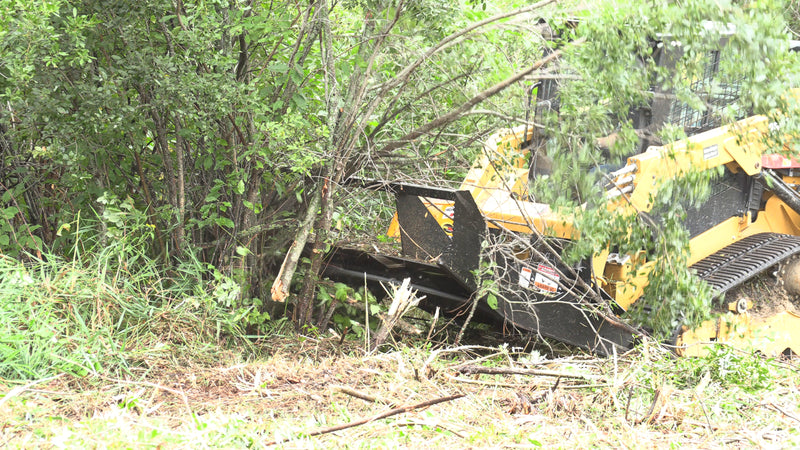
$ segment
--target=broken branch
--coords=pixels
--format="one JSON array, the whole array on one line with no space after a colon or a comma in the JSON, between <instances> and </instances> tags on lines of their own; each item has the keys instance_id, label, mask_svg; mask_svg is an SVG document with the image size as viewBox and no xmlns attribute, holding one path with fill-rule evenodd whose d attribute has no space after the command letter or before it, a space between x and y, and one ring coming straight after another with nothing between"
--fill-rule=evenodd
<instances>
[{"instance_id":1,"label":"broken branch","mask_svg":"<svg viewBox=\"0 0 800 450\"><path fill-rule=\"evenodd\" d=\"M342 430L358 426L377 420L386 418L403 413L409 412L414 410L462 398L466 394L455 394L457 395L448 396L426 401L414 405L395 408L374 416L361 419L345 424L321 428L302 435L308 437L320 435ZM264 444L267 446L277 445L280 441L276 440Z\"/></svg>"},{"instance_id":2,"label":"broken branch","mask_svg":"<svg viewBox=\"0 0 800 450\"><path fill-rule=\"evenodd\" d=\"M353 389L345 386L336 386L334 389L339 392L346 394L359 399L375 403L380 403L385 404L393 408L396 408L400 405L387 399L370 395Z\"/></svg>"},{"instance_id":3,"label":"broken branch","mask_svg":"<svg viewBox=\"0 0 800 450\"><path fill-rule=\"evenodd\" d=\"M467 366L460 369L458 372L462 374L482 374L505 375L549 376L550 377L567 378L587 380L594 380L597 378L589 376L576 374L572 374L546 370L518 368L486 367L480 366Z\"/></svg>"}]
</instances>

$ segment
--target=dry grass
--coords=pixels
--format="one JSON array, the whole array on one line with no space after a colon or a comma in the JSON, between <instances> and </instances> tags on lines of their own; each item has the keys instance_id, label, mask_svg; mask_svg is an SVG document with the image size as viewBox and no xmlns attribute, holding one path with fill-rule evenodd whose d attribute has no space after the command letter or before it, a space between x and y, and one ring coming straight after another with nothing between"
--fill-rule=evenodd
<instances>
[{"instance_id":1,"label":"dry grass","mask_svg":"<svg viewBox=\"0 0 800 450\"><path fill-rule=\"evenodd\" d=\"M390 352L366 354L360 344L347 342L341 347L337 338L306 339L290 336L259 343L268 356L249 362L233 352L221 352L211 361L166 359L143 380L120 380L102 377L77 378L66 375L32 385L0 384L3 400L0 404L0 447L230 447L261 447L276 439L282 448L374 447L453 448L495 447L602 448L647 448L788 447L800 444L800 380L793 362L746 360L757 370L768 370L771 382L767 388L754 388L745 380L720 380L702 370L705 360L678 360L657 346L645 346L618 358L598 359L581 356L547 358L536 353L514 353L506 347L464 346L457 350L425 350L420 346L400 346ZM379 414L392 408L388 403L408 405L455 394L466 394L462 398L316 437L304 436L315 430ZM548 375L465 375L466 366L538 370ZM368 401L354 396L352 390L379 401Z\"/></svg>"}]
</instances>

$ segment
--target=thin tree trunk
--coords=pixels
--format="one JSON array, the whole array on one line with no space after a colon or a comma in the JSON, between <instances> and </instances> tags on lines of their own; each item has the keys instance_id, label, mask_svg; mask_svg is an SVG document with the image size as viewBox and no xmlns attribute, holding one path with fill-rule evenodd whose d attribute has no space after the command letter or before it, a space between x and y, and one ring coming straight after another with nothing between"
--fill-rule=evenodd
<instances>
[{"instance_id":1,"label":"thin tree trunk","mask_svg":"<svg viewBox=\"0 0 800 450\"><path fill-rule=\"evenodd\" d=\"M282 302L288 297L290 285L302 252L308 240L319 206L321 196L317 193L313 193L311 201L306 212L306 216L297 231L294 241L291 246L285 257L275 281L272 286L271 291L272 300Z\"/></svg>"},{"instance_id":2,"label":"thin tree trunk","mask_svg":"<svg viewBox=\"0 0 800 450\"><path fill-rule=\"evenodd\" d=\"M180 118L176 117L174 122L176 137L176 143L175 147L176 157L176 179L176 187L177 213L178 225L176 230L177 252L180 253L185 244L185 215L186 209L185 205L186 201L185 194L185 178L184 155L184 145L185 141L181 134L181 123Z\"/></svg>"},{"instance_id":3,"label":"thin tree trunk","mask_svg":"<svg viewBox=\"0 0 800 450\"><path fill-rule=\"evenodd\" d=\"M304 281L303 286L298 299L298 306L295 317L295 322L297 326L302 328L310 323L312 314L318 275L322 267L325 243L325 231L329 230L331 225L333 208L332 206L333 185L327 177L323 182L322 191L320 197L320 206L321 212L317 220L316 225L317 234L313 245L310 259L311 265Z\"/></svg>"},{"instance_id":4,"label":"thin tree trunk","mask_svg":"<svg viewBox=\"0 0 800 450\"><path fill-rule=\"evenodd\" d=\"M320 188L319 203L322 213L317 219L316 225L317 235L312 249L311 266L302 286L293 318L297 327L302 328L309 323L313 310L314 297L317 281L317 276L322 266L323 259L324 231L330 228L330 219L332 212L330 205L334 186L331 182L331 177L335 172L339 163L335 153L332 158L334 163L326 167L325 174ZM341 124L339 111L340 93L337 83L333 56L332 35L328 18L328 9L327 0L319 0L314 17L321 22L324 51L326 94L328 117L328 128L332 131L327 143L327 148L332 150L336 148L336 137L340 131Z\"/></svg>"}]
</instances>

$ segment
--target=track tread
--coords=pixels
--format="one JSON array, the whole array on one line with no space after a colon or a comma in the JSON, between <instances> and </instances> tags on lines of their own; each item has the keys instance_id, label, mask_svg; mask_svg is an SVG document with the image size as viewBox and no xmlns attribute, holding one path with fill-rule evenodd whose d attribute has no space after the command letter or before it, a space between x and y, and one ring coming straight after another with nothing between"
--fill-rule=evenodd
<instances>
[{"instance_id":1,"label":"track tread","mask_svg":"<svg viewBox=\"0 0 800 450\"><path fill-rule=\"evenodd\" d=\"M697 276L710 284L718 295L722 294L775 265L800 252L800 236L789 235L774 233L759 233L740 240L699 261L691 266Z\"/></svg>"}]
</instances>

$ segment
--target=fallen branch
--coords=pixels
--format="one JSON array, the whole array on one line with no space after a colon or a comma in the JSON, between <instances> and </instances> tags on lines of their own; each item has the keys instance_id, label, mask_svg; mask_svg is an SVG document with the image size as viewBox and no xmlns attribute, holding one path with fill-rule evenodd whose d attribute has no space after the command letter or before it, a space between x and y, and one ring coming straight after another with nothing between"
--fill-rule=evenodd
<instances>
[{"instance_id":1,"label":"fallen branch","mask_svg":"<svg viewBox=\"0 0 800 450\"><path fill-rule=\"evenodd\" d=\"M0 406L7 402L13 398L20 395L34 386L41 383L51 381L58 378L64 374L58 374L50 377L33 381L21 386L18 386L12 389L5 395L0 399Z\"/></svg>"},{"instance_id":2,"label":"fallen branch","mask_svg":"<svg viewBox=\"0 0 800 450\"><path fill-rule=\"evenodd\" d=\"M765 404L761 404L757 406L759 406L767 409L771 409L780 413L789 418L794 420L798 422L800 422L800 418L786 411L777 405L773 403L767 403Z\"/></svg>"},{"instance_id":3,"label":"fallen branch","mask_svg":"<svg viewBox=\"0 0 800 450\"><path fill-rule=\"evenodd\" d=\"M518 383L509 383L489 381L471 379L467 378L459 377L448 374L444 374L445 377L454 382L485 386L511 388L541 388L546 386L540 384ZM596 389L603 388L607 388L611 386L611 384L605 383L596 383L594 384L586 384L560 385L558 389L565 390Z\"/></svg>"},{"instance_id":4,"label":"fallen branch","mask_svg":"<svg viewBox=\"0 0 800 450\"><path fill-rule=\"evenodd\" d=\"M339 392L367 401L375 403L380 403L385 404L393 408L399 407L398 404L387 399L370 395L353 389L345 386L337 386L333 388Z\"/></svg>"},{"instance_id":5,"label":"fallen branch","mask_svg":"<svg viewBox=\"0 0 800 450\"><path fill-rule=\"evenodd\" d=\"M317 211L319 207L321 195L315 191L310 202L304 219L298 228L294 241L286 255L276 278L271 288L271 297L273 301L280 302L284 302L289 294L289 288L302 252L309 238L314 220L317 216Z\"/></svg>"},{"instance_id":6,"label":"fallen branch","mask_svg":"<svg viewBox=\"0 0 800 450\"><path fill-rule=\"evenodd\" d=\"M467 366L460 369L458 372L462 374L482 374L505 375L547 376L549 377L568 378L587 380L595 380L598 378L584 375L564 373L554 371L533 369L515 368L490 367L476 366Z\"/></svg>"},{"instance_id":7,"label":"fallen branch","mask_svg":"<svg viewBox=\"0 0 800 450\"><path fill-rule=\"evenodd\" d=\"M466 394L459 394L448 396L422 402L414 405L395 408L374 416L361 419L345 424L338 425L330 427L322 428L306 433L302 434L302 436L310 437L329 433L358 426L377 420L412 411L418 409L462 398ZM276 445L282 441L275 440L264 444L268 446Z\"/></svg>"}]
</instances>

